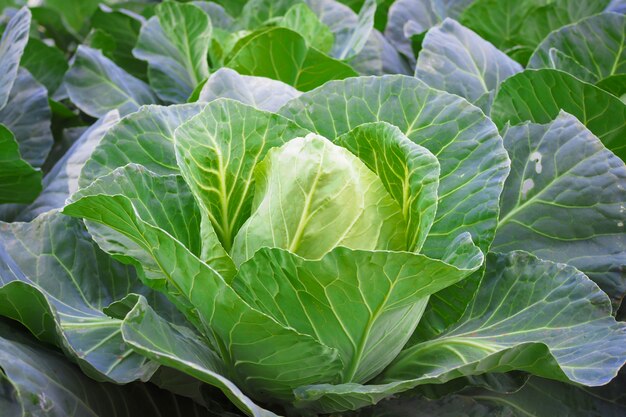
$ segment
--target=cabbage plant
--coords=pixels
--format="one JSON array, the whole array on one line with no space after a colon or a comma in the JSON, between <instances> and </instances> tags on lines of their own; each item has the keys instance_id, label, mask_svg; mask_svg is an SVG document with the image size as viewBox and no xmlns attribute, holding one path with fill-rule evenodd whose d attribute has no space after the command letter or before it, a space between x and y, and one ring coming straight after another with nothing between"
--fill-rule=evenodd
<instances>
[{"instance_id":1,"label":"cabbage plant","mask_svg":"<svg viewBox=\"0 0 626 417\"><path fill-rule=\"evenodd\" d=\"M556 139L541 150L546 182L530 186L525 171L511 170L510 156L528 160L513 138L509 147L485 113L458 96L436 90L409 76L358 77L332 82L288 101L276 114L230 99L167 107L147 106L123 119L106 134L82 170L79 189L62 210L64 214L85 219L89 232L100 248L118 260L134 266L144 284L166 296L186 318L175 321L141 295L130 295L115 306L123 340L141 355L219 388L241 410L251 415L331 413L357 409L424 384L440 384L457 378L521 370L551 379L591 386L605 384L614 377L626 358L626 328L611 316L611 300L586 276L571 266L545 261L523 251L487 254L499 230L498 218L512 221L525 207L500 206L500 196L518 193L519 202L576 174L577 165L561 171L572 159L555 160L552 155L576 154L586 167L595 163L599 177L626 174L625 166L573 117L563 112L551 125L526 125ZM498 237L500 245L514 244L515 234ZM504 137L524 137L524 131L511 128ZM610 175L598 167L613 165ZM580 138L596 147L592 152Z\"/></svg>"}]
</instances>

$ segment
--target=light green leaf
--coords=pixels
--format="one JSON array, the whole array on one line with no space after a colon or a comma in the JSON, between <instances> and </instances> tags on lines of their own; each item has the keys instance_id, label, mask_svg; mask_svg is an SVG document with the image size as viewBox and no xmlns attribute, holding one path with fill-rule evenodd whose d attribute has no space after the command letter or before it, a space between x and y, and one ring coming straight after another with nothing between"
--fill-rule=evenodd
<instances>
[{"instance_id":1,"label":"light green leaf","mask_svg":"<svg viewBox=\"0 0 626 417\"><path fill-rule=\"evenodd\" d=\"M332 49L334 41L334 36L329 27L323 24L308 6L304 3L300 3L291 7L285 14L278 24L299 34L306 40L309 45L324 53L328 53Z\"/></svg>"},{"instance_id":2,"label":"light green leaf","mask_svg":"<svg viewBox=\"0 0 626 417\"><path fill-rule=\"evenodd\" d=\"M302 406L315 405L318 410L352 409L374 403L393 394L427 383L441 383L458 377L494 372L506 372L517 368L543 377L590 386L605 385L616 375L626 359L626 324L613 320L609 298L597 286L582 273L570 266L540 260L524 252L514 252L506 255L490 254L487 259L487 270L476 296L459 322L438 337L406 348L376 381L379 385L318 385L299 389L296 393Z\"/></svg>"},{"instance_id":3,"label":"light green leaf","mask_svg":"<svg viewBox=\"0 0 626 417\"><path fill-rule=\"evenodd\" d=\"M42 176L41 171L35 169L27 162L22 159L14 136L4 125L0 124L0 203L27 203L33 201L42 189L41 180Z\"/></svg>"},{"instance_id":4,"label":"light green leaf","mask_svg":"<svg viewBox=\"0 0 626 417\"><path fill-rule=\"evenodd\" d=\"M99 383L88 377L56 351L49 349L26 334L13 323L6 321L0 321L0 385L3 390L3 395L0 399L0 407L6 416L31 416L52 417L85 416L89 417L104 416L133 417L144 414L177 417L185 417L189 416L206 417L213 415L207 410L188 399L182 398L144 383L138 383L121 386L107 383Z\"/></svg>"},{"instance_id":5,"label":"light green leaf","mask_svg":"<svg viewBox=\"0 0 626 417\"><path fill-rule=\"evenodd\" d=\"M252 257L257 250L264 246L282 248L306 258L317 259L337 246L343 246L354 249L373 250L378 249L405 250L407 240L406 231L407 227L400 205L389 195L380 179L350 152L315 134L310 134L303 138L292 139L281 147L272 149L255 170L255 192L251 215L236 235L231 254L237 265Z\"/></svg>"},{"instance_id":6,"label":"light green leaf","mask_svg":"<svg viewBox=\"0 0 626 417\"><path fill-rule=\"evenodd\" d=\"M230 55L226 60L226 65L244 75L250 75L263 76L287 83L302 91L310 90L319 86L330 80L341 79L357 75L357 73L347 65L307 46L305 39L297 33L285 28L274 27L254 32L238 41ZM290 56L289 61L282 58L286 56Z\"/></svg>"},{"instance_id":7,"label":"light green leaf","mask_svg":"<svg viewBox=\"0 0 626 417\"><path fill-rule=\"evenodd\" d=\"M57 212L52 212L40 216L29 223L0 223L0 314L20 321L40 339L57 345L70 357L80 365L81 369L94 379L124 383L139 379L148 379L157 366L136 353L122 342L120 327L121 321L107 316L101 311L104 307L132 292L145 292L130 269L117 263L99 249L91 239L81 222L62 215Z\"/></svg>"},{"instance_id":8,"label":"light green leaf","mask_svg":"<svg viewBox=\"0 0 626 417\"><path fill-rule=\"evenodd\" d=\"M491 44L485 41L473 32L451 19L446 19L442 24L429 30L424 39L417 63L415 75L431 86L463 97L475 104L482 96L495 90L503 80L517 73L522 71L522 67Z\"/></svg>"},{"instance_id":9,"label":"light green leaf","mask_svg":"<svg viewBox=\"0 0 626 417\"><path fill-rule=\"evenodd\" d=\"M414 77L397 76L363 77L331 82L286 104L280 112L301 125L325 137L333 139L364 123L383 121L398 127L402 133L415 143L426 148L436 156L441 166L441 177L438 192L438 208L434 224L423 250L425 254L438 258L444 255L450 241L463 232L468 231L481 250L486 251L494 236L498 209L498 201L508 169L508 157L496 128L480 110L459 97L433 89Z\"/></svg>"},{"instance_id":10,"label":"light green leaf","mask_svg":"<svg viewBox=\"0 0 626 417\"><path fill-rule=\"evenodd\" d=\"M374 26L374 17L376 10L377 4L376 0L365 0L359 12L356 24L350 27L345 27L345 29L335 34L335 45L331 54L338 59L343 60L352 58L358 54L363 48Z\"/></svg>"},{"instance_id":11,"label":"light green leaf","mask_svg":"<svg viewBox=\"0 0 626 417\"><path fill-rule=\"evenodd\" d=\"M544 259L570 264L588 275L619 305L626 292L626 281L619 265L626 264L626 235L624 231L626 192L626 167L623 161L606 149L599 140L575 118L565 113L561 113L553 122L543 125L529 123L509 128L504 132L504 142L512 161L512 171L506 182L501 201L501 217L492 249L499 251L526 250Z\"/></svg>"},{"instance_id":12,"label":"light green leaf","mask_svg":"<svg viewBox=\"0 0 626 417\"><path fill-rule=\"evenodd\" d=\"M23 7L11 18L3 32L0 41L0 110L6 105L15 80L17 76L21 58L28 41L31 18L31 14L28 8Z\"/></svg>"},{"instance_id":13,"label":"light green leaf","mask_svg":"<svg viewBox=\"0 0 626 417\"><path fill-rule=\"evenodd\" d=\"M227 365L235 383L254 398L266 399L268 394L279 401L290 401L293 397L292 390L298 386L320 381L333 382L341 369L337 351L321 344L310 337L284 327L268 316L252 308L242 300L217 272L192 254L184 245L162 229L151 224L140 218L133 202L122 194L106 195L99 190L91 196L89 187L75 195L73 202L64 208L64 214L83 217L110 227L136 245L137 251L126 254L140 266L149 257L146 267L159 266L149 272L164 277L166 287L164 291L180 305L185 298L190 309L183 309L186 314L210 341ZM297 363L297 366L284 366L289 363Z\"/></svg>"},{"instance_id":14,"label":"light green leaf","mask_svg":"<svg viewBox=\"0 0 626 417\"><path fill-rule=\"evenodd\" d=\"M69 67L64 53L57 47L48 45L39 39L31 38L26 46L21 62L21 66L25 68L41 83L47 88L49 95L53 95L62 83L65 74Z\"/></svg>"},{"instance_id":15,"label":"light green leaf","mask_svg":"<svg viewBox=\"0 0 626 417\"><path fill-rule=\"evenodd\" d=\"M603 11L610 0L578 0L574 2L567 0L524 0L512 1L490 0L475 0L460 16L459 21L463 24L525 66L535 47L552 31L574 22Z\"/></svg>"},{"instance_id":16,"label":"light green leaf","mask_svg":"<svg viewBox=\"0 0 626 417\"><path fill-rule=\"evenodd\" d=\"M606 147L622 159L626 159L626 143L623 139L626 134L626 105L614 96L592 85L579 80L564 72L550 69L528 70L511 77L502 83L493 105L491 115L493 120L501 129L508 123L514 125L527 121L538 123L547 123L556 118L561 110L576 116L585 126L599 138Z\"/></svg>"},{"instance_id":17,"label":"light green leaf","mask_svg":"<svg viewBox=\"0 0 626 417\"><path fill-rule=\"evenodd\" d=\"M361 125L336 139L337 144L347 149L355 155L380 178L385 188L399 205L407 225L407 242L404 248L415 253L420 251L434 220L437 207L437 192L440 170L437 158L425 148L414 143L409 139L396 127L384 122L378 122Z\"/></svg>"},{"instance_id":18,"label":"light green leaf","mask_svg":"<svg viewBox=\"0 0 626 417\"><path fill-rule=\"evenodd\" d=\"M159 4L155 9L155 16L149 19L142 27L137 44L133 52L134 56L148 62L148 73L151 86L159 97L166 102L179 103L184 103L197 85L208 77L209 73L208 60L208 53L212 30L210 18L202 9L192 4L183 4L169 1Z\"/></svg>"},{"instance_id":19,"label":"light green leaf","mask_svg":"<svg viewBox=\"0 0 626 417\"><path fill-rule=\"evenodd\" d=\"M302 333L311 335L324 344L338 349L343 365L341 382L365 383L383 370L396 356L405 344L418 323L430 295L464 278L481 265L483 260L482 254L474 245L455 265L406 252L370 251L356 251L342 247L333 249L319 260L306 260L290 252L274 248L263 248L242 266L232 285L249 304Z\"/></svg>"},{"instance_id":20,"label":"light green leaf","mask_svg":"<svg viewBox=\"0 0 626 417\"><path fill-rule=\"evenodd\" d=\"M156 103L157 99L146 83L129 74L103 55L101 51L80 45L77 51L72 65L65 78L65 83L70 99L84 112L95 117L101 117L109 111L117 109L122 116L136 111L141 105Z\"/></svg>"},{"instance_id":21,"label":"light green leaf","mask_svg":"<svg viewBox=\"0 0 626 417\"><path fill-rule=\"evenodd\" d=\"M612 75L626 74L626 16L621 14L607 12L592 16L570 25L563 27L549 35L536 49L529 62L528 68L552 68L561 70L575 75L582 80L591 83L596 83ZM554 51L558 51L567 59L553 59ZM585 71L578 70L581 66Z\"/></svg>"},{"instance_id":22,"label":"light green leaf","mask_svg":"<svg viewBox=\"0 0 626 417\"><path fill-rule=\"evenodd\" d=\"M136 112L124 118L106 133L83 168L79 180L79 186L83 187L88 185L96 179L130 163L134 163L142 165L152 172L163 175L175 174L179 173L174 150L174 130L181 124L199 112L206 105L202 104L185 104L169 106L146 106L141 108Z\"/></svg>"},{"instance_id":23,"label":"light green leaf","mask_svg":"<svg viewBox=\"0 0 626 417\"><path fill-rule=\"evenodd\" d=\"M253 106L261 110L270 111L274 112L279 110L286 102L300 95L299 91L287 84L270 78L241 75L229 68L221 68L212 74L200 91L198 101L201 102L210 102L219 98L227 98L239 101L245 104Z\"/></svg>"},{"instance_id":24,"label":"light green leaf","mask_svg":"<svg viewBox=\"0 0 626 417\"><path fill-rule=\"evenodd\" d=\"M23 159L36 168L41 167L46 159L54 141L51 130L51 112L48 100L48 95L45 87L37 82L27 70L20 68L7 102L6 106L0 110L0 123L6 126L14 135Z\"/></svg>"},{"instance_id":25,"label":"light green leaf","mask_svg":"<svg viewBox=\"0 0 626 417\"><path fill-rule=\"evenodd\" d=\"M20 209L12 221L31 221L40 214L55 209L60 208L65 204L65 200L78 189L78 179L83 166L103 136L113 125L119 121L119 113L114 109L95 123L83 133L63 156L45 176L43 182L44 189L32 203Z\"/></svg>"},{"instance_id":26,"label":"light green leaf","mask_svg":"<svg viewBox=\"0 0 626 417\"><path fill-rule=\"evenodd\" d=\"M230 251L235 236L252 211L252 200L255 189L254 167L262 160L269 149L279 146L293 138L304 135L308 132L282 116L261 111L232 100L221 99L210 103L199 113L176 129L175 136L176 155L181 172L194 195L202 212L203 223L209 222L226 251Z\"/></svg>"},{"instance_id":27,"label":"light green leaf","mask_svg":"<svg viewBox=\"0 0 626 417\"><path fill-rule=\"evenodd\" d=\"M157 315L155 311L146 303L145 299L140 299L124 320L122 330L125 341L141 354L166 366L180 370L202 381L217 387L241 410L254 417L275 417L275 414L259 407L241 392L239 388L225 376L227 371L223 362L208 346L206 340L185 327L176 326Z\"/></svg>"}]
</instances>

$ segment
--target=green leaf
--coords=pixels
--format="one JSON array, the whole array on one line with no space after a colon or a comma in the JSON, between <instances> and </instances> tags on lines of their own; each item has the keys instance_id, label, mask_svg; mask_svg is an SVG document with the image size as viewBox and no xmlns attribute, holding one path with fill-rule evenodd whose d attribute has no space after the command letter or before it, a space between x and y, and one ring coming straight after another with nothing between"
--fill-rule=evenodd
<instances>
[{"instance_id":1,"label":"green leaf","mask_svg":"<svg viewBox=\"0 0 626 417\"><path fill-rule=\"evenodd\" d=\"M131 292L144 292L130 269L118 264L96 246L80 221L62 215L56 212L41 215L30 223L0 223L0 314L18 320L40 339L56 344L92 378L123 383L139 379L147 379L156 369L156 365L151 363L124 344L121 335L121 321L107 316L101 311L104 307Z\"/></svg>"},{"instance_id":2,"label":"green leaf","mask_svg":"<svg viewBox=\"0 0 626 417\"><path fill-rule=\"evenodd\" d=\"M508 157L496 128L480 110L459 97L433 89L414 77L397 76L363 77L331 82L286 104L280 112L300 125L325 137L333 139L365 123L382 121L398 127L403 134L416 144L425 147L436 156L441 166L441 176L438 192L438 208L434 224L423 250L425 254L439 258L445 253L450 241L467 230L481 250L486 251L494 236L498 209L498 201L508 169Z\"/></svg>"},{"instance_id":3,"label":"green leaf","mask_svg":"<svg viewBox=\"0 0 626 417\"><path fill-rule=\"evenodd\" d=\"M24 69L20 68L7 101L7 105L0 110L0 123L7 127L14 135L23 159L36 168L41 167L44 163L54 141L51 130L51 112L48 100L46 88L35 80L29 72Z\"/></svg>"},{"instance_id":4,"label":"green leaf","mask_svg":"<svg viewBox=\"0 0 626 417\"><path fill-rule=\"evenodd\" d=\"M407 227L400 205L387 192L381 180L356 157L345 149L337 146L319 135L310 134L305 137L291 140L281 147L270 150L255 171L255 193L251 208L252 213L235 238L231 255L237 265L252 257L257 250L264 246L282 248L306 258L317 259L337 246L343 246L353 249L374 250L378 249L405 250L407 240L406 231Z\"/></svg>"},{"instance_id":5,"label":"green leaf","mask_svg":"<svg viewBox=\"0 0 626 417\"><path fill-rule=\"evenodd\" d=\"M126 317L122 330L125 341L141 354L166 366L180 370L200 380L218 388L241 410L254 417L272 417L277 415L259 407L241 392L239 388L225 376L226 370L223 362L207 345L207 340L199 336L185 327L176 326L157 315L155 311L146 303L145 299L141 299L134 307Z\"/></svg>"},{"instance_id":6,"label":"green leaf","mask_svg":"<svg viewBox=\"0 0 626 417\"><path fill-rule=\"evenodd\" d=\"M592 85L579 80L564 72L550 69L527 70L509 78L502 84L493 104L491 116L495 123L502 129L507 122L514 125L527 121L538 123L547 123L556 118L561 110L574 115L601 140L604 145L622 159L626 159L626 143L623 139L626 134L626 105L614 96Z\"/></svg>"},{"instance_id":7,"label":"green leaf","mask_svg":"<svg viewBox=\"0 0 626 417\"><path fill-rule=\"evenodd\" d=\"M565 263L576 267L593 279L618 306L626 292L626 281L619 265L626 263L626 235L624 231L624 217L626 197L626 167L623 161L606 149L601 142L575 118L565 113L561 113L553 122L543 125L529 123L509 128L504 132L504 142L512 161L512 169L501 198L501 217L492 249L499 251L524 250L544 259Z\"/></svg>"},{"instance_id":8,"label":"green leaf","mask_svg":"<svg viewBox=\"0 0 626 417\"><path fill-rule=\"evenodd\" d=\"M69 67L64 54L61 50L54 46L50 46L40 40L35 38L31 38L26 46L22 60L21 65L31 73L37 81L41 83L47 88L49 95L53 95L62 83L65 74Z\"/></svg>"},{"instance_id":9,"label":"green leaf","mask_svg":"<svg viewBox=\"0 0 626 417\"><path fill-rule=\"evenodd\" d=\"M474 245L455 265L406 252L371 251L357 251L342 247L335 248L318 260L306 260L290 252L274 248L263 248L242 266L232 285L250 305L302 333L311 335L324 344L338 349L343 365L340 382L364 383L380 373L397 355L407 341L418 322L430 295L464 278L481 265L483 260L482 254Z\"/></svg>"},{"instance_id":10,"label":"green leaf","mask_svg":"<svg viewBox=\"0 0 626 417\"><path fill-rule=\"evenodd\" d=\"M466 398L476 398L483 404L510 408L520 415L530 415L540 417L550 417L563 414L574 417L618 417L626 413L626 406L619 397L623 397L623 386L616 380L607 386L590 389L562 383L541 378L533 377L518 391L511 394L498 393L485 390L471 390L466 393Z\"/></svg>"},{"instance_id":11,"label":"green leaf","mask_svg":"<svg viewBox=\"0 0 626 417\"><path fill-rule=\"evenodd\" d=\"M149 19L142 27L137 44L133 52L134 56L147 62L150 85L161 99L167 102L178 103L184 103L198 84L209 76L208 53L212 30L210 18L202 9L192 4L182 4L170 1L159 4L155 9L155 16Z\"/></svg>"},{"instance_id":12,"label":"green leaf","mask_svg":"<svg viewBox=\"0 0 626 417\"><path fill-rule=\"evenodd\" d=\"M78 35L89 20L91 16L97 9L100 1L96 0L44 0L42 5L57 12L61 18L66 28L74 35Z\"/></svg>"},{"instance_id":13,"label":"green leaf","mask_svg":"<svg viewBox=\"0 0 626 417\"><path fill-rule=\"evenodd\" d=\"M63 156L45 176L43 182L43 190L31 204L20 209L12 221L30 221L42 213L62 207L69 196L78 190L78 181L81 169L101 139L108 130L119 121L119 112L113 110L95 123L83 133Z\"/></svg>"},{"instance_id":14,"label":"green leaf","mask_svg":"<svg viewBox=\"0 0 626 417\"><path fill-rule=\"evenodd\" d=\"M137 78L144 80L146 79L147 66L145 62L137 59L133 56L132 51L138 40L139 32L144 21L140 16L130 13L124 10L113 10L102 5L100 5L91 18L91 25L92 31L95 31L113 39L115 43L115 48L109 52L104 51L105 55L130 74Z\"/></svg>"},{"instance_id":15,"label":"green leaf","mask_svg":"<svg viewBox=\"0 0 626 417\"><path fill-rule=\"evenodd\" d=\"M225 250L230 252L235 236L252 211L252 200L255 190L254 168L263 159L270 148L281 145L293 138L304 135L308 132L282 116L261 111L232 100L222 99L209 103L202 111L179 127L175 133L175 144L177 160L182 174L193 193L202 212L203 223L210 223Z\"/></svg>"},{"instance_id":16,"label":"green leaf","mask_svg":"<svg viewBox=\"0 0 626 417\"><path fill-rule=\"evenodd\" d=\"M17 12L9 22L3 32L0 41L0 110L6 105L15 80L17 77L21 58L28 41L31 18L31 12L25 7Z\"/></svg>"},{"instance_id":17,"label":"green leaf","mask_svg":"<svg viewBox=\"0 0 626 417\"><path fill-rule=\"evenodd\" d=\"M136 249L125 255L144 271L139 276L161 276L165 282L161 288L209 340L225 362L235 382L245 391L255 398L267 399L267 394L280 401L290 401L293 397L292 390L298 386L320 381L333 382L340 369L340 362L336 351L319 343L309 336L284 327L268 316L254 309L244 302L216 271L196 257L180 242L164 230L142 219L137 210L137 203L116 191L108 195L101 189L95 189L91 192L93 185L80 191L73 198L72 202L64 208L63 212L72 216L80 216L107 226L135 245ZM286 367L285 363L298 363L296 367ZM112 177L123 174L121 170L113 173Z\"/></svg>"},{"instance_id":18,"label":"green leaf","mask_svg":"<svg viewBox=\"0 0 626 417\"><path fill-rule=\"evenodd\" d=\"M210 102L219 98L227 98L239 101L245 104L253 106L261 110L276 112L288 101L300 95L299 91L287 84L270 78L241 75L235 71L228 68L221 68L212 74L202 88L199 94L198 102Z\"/></svg>"},{"instance_id":19,"label":"green leaf","mask_svg":"<svg viewBox=\"0 0 626 417\"><path fill-rule=\"evenodd\" d=\"M626 74L626 15L614 13L601 13L564 27L550 34L537 48L530 59L528 68L549 68L558 69L575 75L582 80L594 84L610 76L621 74ZM559 57L554 59L555 50L566 58ZM580 71L578 67L582 67L585 71Z\"/></svg>"},{"instance_id":20,"label":"green leaf","mask_svg":"<svg viewBox=\"0 0 626 417\"><path fill-rule=\"evenodd\" d=\"M525 66L535 47L552 31L574 22L603 11L610 0L579 0L575 2L568 0L527 0L511 1L489 0L475 0L460 16L460 22Z\"/></svg>"},{"instance_id":21,"label":"green leaf","mask_svg":"<svg viewBox=\"0 0 626 417\"><path fill-rule=\"evenodd\" d=\"M416 252L420 251L434 220L437 207L437 192L440 170L437 158L425 148L414 143L409 139L396 127L384 122L362 124L336 139L337 144L347 149L355 155L371 170L376 173L387 191L399 205L407 225L407 241L405 247L408 251Z\"/></svg>"},{"instance_id":22,"label":"green leaf","mask_svg":"<svg viewBox=\"0 0 626 417\"><path fill-rule=\"evenodd\" d=\"M244 75L262 76L285 82L302 91L310 90L319 86L330 80L356 76L356 72L347 65L307 46L305 39L297 33L285 28L275 27L256 31L238 41L230 55L226 60L226 65ZM292 59L286 60L282 58L288 56Z\"/></svg>"},{"instance_id":23,"label":"green leaf","mask_svg":"<svg viewBox=\"0 0 626 417\"><path fill-rule=\"evenodd\" d=\"M178 397L148 384L139 383L122 386L97 382L83 374L75 365L70 363L57 352L43 346L12 323L0 320L0 385L4 391L0 401L1 409L11 415L58 417L77 416L107 416L130 417L144 414L183 417L191 415L204 417L212 414L190 400Z\"/></svg>"},{"instance_id":24,"label":"green leaf","mask_svg":"<svg viewBox=\"0 0 626 417\"><path fill-rule=\"evenodd\" d=\"M65 84L70 98L74 104L87 114L96 117L101 117L109 111L117 109L122 116L136 111L141 105L154 103L158 100L148 86L142 81L132 76L119 67L109 59L104 56L101 51L80 45L77 51L72 65L65 78Z\"/></svg>"},{"instance_id":25,"label":"green leaf","mask_svg":"<svg viewBox=\"0 0 626 417\"><path fill-rule=\"evenodd\" d=\"M595 85L600 88L611 93L617 97L626 104L626 74L622 74L618 75L614 75L604 79Z\"/></svg>"},{"instance_id":26,"label":"green leaf","mask_svg":"<svg viewBox=\"0 0 626 417\"><path fill-rule=\"evenodd\" d=\"M328 53L332 49L334 41L334 36L329 27L323 24L308 6L304 3L299 3L289 9L278 23L278 24L299 34L307 41L307 44L324 53Z\"/></svg>"},{"instance_id":27,"label":"green leaf","mask_svg":"<svg viewBox=\"0 0 626 417\"><path fill-rule=\"evenodd\" d=\"M609 298L583 274L572 267L541 260L522 251L508 254L490 254L487 259L487 270L476 296L459 322L436 338L406 348L376 381L379 385L319 385L298 389L296 394L300 401L300 406L313 405L319 410L351 409L376 402L395 393L405 391L421 384L440 383L463 376L520 369L547 378L591 386L607 384L615 375L626 359L626 324L613 320Z\"/></svg>"},{"instance_id":28,"label":"green leaf","mask_svg":"<svg viewBox=\"0 0 626 417\"><path fill-rule=\"evenodd\" d=\"M451 19L447 18L440 26L435 27L428 31L422 44L422 48L417 63L415 76L435 88L459 95L475 104L483 95L496 90L501 82L512 75L522 71L523 67L470 30Z\"/></svg>"},{"instance_id":29,"label":"green leaf","mask_svg":"<svg viewBox=\"0 0 626 417\"><path fill-rule=\"evenodd\" d=\"M79 187L85 187L99 177L110 173L117 168L133 163L142 165L152 172L163 175L175 174L179 173L174 150L174 130L182 123L198 113L206 105L202 104L186 104L170 106L146 106L141 108L136 112L124 118L106 133L82 170L79 180Z\"/></svg>"},{"instance_id":30,"label":"green leaf","mask_svg":"<svg viewBox=\"0 0 626 417\"><path fill-rule=\"evenodd\" d=\"M17 143L12 133L4 126L0 123L0 203L28 203L34 200L41 190L41 180L42 176L41 171L35 169L29 164L21 158Z\"/></svg>"}]
</instances>

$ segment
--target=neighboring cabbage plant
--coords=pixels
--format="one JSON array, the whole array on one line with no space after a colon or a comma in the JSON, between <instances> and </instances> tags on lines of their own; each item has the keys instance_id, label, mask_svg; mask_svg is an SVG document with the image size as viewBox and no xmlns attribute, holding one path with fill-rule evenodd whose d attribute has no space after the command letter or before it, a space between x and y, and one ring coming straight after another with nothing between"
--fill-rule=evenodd
<instances>
[{"instance_id":1,"label":"neighboring cabbage plant","mask_svg":"<svg viewBox=\"0 0 626 417\"><path fill-rule=\"evenodd\" d=\"M611 317L611 301L592 281L571 266L544 261L527 253L487 254L497 232L502 190L511 198L520 183L525 199L533 188L516 174L507 180L511 163L499 130L481 110L458 96L439 91L410 76L357 77L332 82L289 101L275 114L229 99L212 97L210 102L166 107L148 106L128 116L108 131L81 172L80 187L62 213L86 219L87 228L101 249L123 263L134 265L143 283L167 296L187 318L187 324L175 323L142 296L127 297L117 308L123 340L139 354L219 388L241 411L257 416L329 413L357 409L418 386L492 372L525 371L547 378L591 386L605 384L614 377L626 358L626 328ZM562 139L543 151L544 175L558 152L571 152L581 134L602 152L614 175L624 176L624 165L573 118L564 114L555 122L577 127L573 132L550 126L539 128ZM505 219L511 224L523 210L507 204ZM525 131L515 128L506 135L522 138ZM500 236L499 246L506 247L506 236Z\"/></svg>"}]
</instances>

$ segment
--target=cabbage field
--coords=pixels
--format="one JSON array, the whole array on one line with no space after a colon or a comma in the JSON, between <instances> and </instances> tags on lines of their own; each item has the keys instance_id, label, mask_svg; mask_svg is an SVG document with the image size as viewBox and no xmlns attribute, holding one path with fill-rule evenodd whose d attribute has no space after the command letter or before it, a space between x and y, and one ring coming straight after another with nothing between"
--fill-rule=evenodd
<instances>
[{"instance_id":1,"label":"cabbage field","mask_svg":"<svg viewBox=\"0 0 626 417\"><path fill-rule=\"evenodd\" d=\"M0 417L316 417L626 417L626 272L626 0L215 0L211 1L89 0L0 0Z\"/></svg>"}]
</instances>

